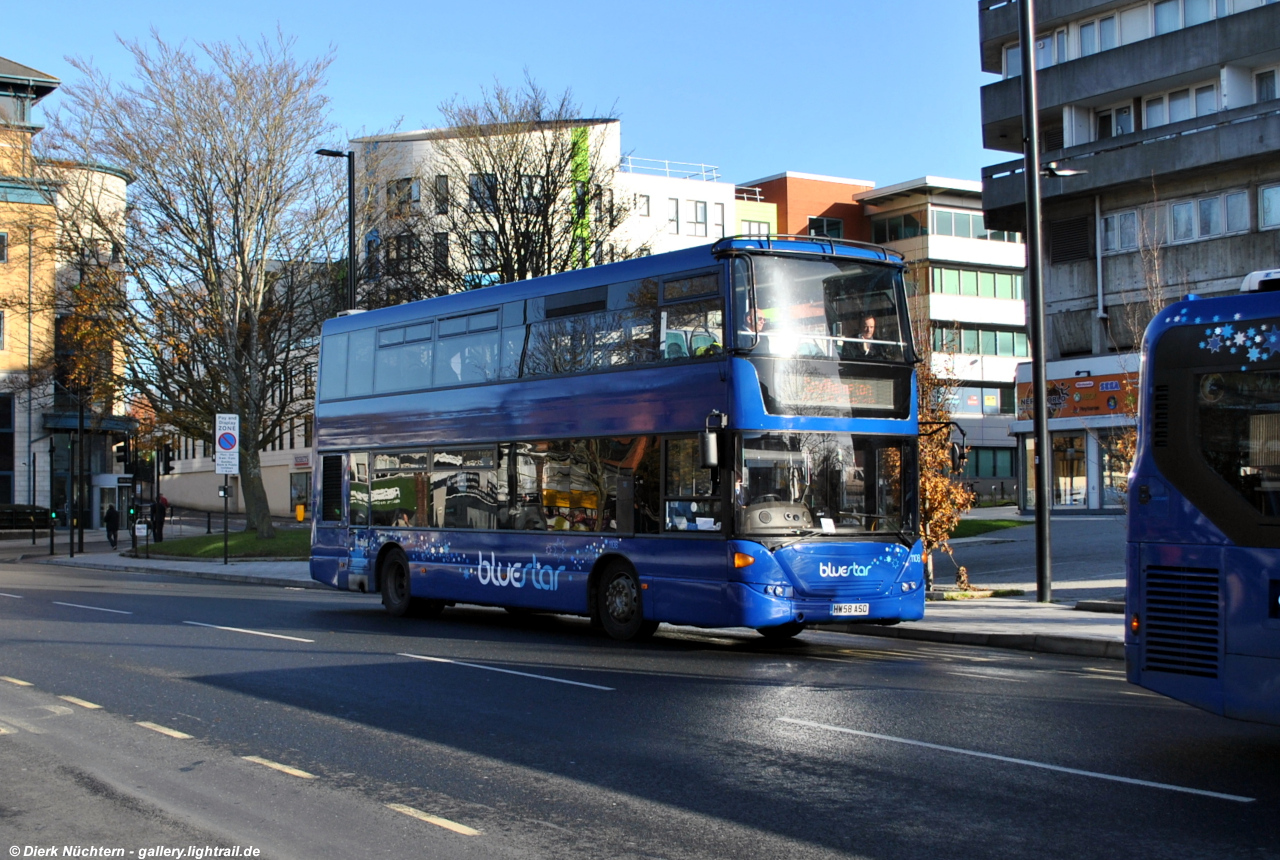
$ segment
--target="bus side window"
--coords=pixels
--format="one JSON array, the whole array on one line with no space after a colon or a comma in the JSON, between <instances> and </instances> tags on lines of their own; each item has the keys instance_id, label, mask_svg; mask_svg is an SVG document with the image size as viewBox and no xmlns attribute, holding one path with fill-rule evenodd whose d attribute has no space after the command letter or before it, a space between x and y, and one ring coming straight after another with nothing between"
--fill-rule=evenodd
<instances>
[{"instance_id":1,"label":"bus side window","mask_svg":"<svg viewBox=\"0 0 1280 860\"><path fill-rule=\"evenodd\" d=\"M349 521L351 526L369 526L369 504L370 500L368 464L368 453L359 453L350 455L349 495L348 499Z\"/></svg>"}]
</instances>

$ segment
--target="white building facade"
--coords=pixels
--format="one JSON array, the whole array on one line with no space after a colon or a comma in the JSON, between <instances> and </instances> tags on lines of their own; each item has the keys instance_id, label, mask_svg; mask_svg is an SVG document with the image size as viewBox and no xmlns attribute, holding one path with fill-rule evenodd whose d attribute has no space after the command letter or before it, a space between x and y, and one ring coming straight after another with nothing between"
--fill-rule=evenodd
<instances>
[{"instance_id":1,"label":"white building facade","mask_svg":"<svg viewBox=\"0 0 1280 860\"><path fill-rule=\"evenodd\" d=\"M931 340L919 346L931 350L933 371L955 383L950 409L954 420L964 429L970 450L965 476L982 500L1014 500L1017 493L1016 442L1009 432L1016 413L1015 368L1029 356L1023 284L1025 249L1020 234L986 230L983 217L980 182L927 176L857 194L871 222L873 241L903 253L914 281L913 315L928 326L917 324L917 336Z\"/></svg>"}]
</instances>

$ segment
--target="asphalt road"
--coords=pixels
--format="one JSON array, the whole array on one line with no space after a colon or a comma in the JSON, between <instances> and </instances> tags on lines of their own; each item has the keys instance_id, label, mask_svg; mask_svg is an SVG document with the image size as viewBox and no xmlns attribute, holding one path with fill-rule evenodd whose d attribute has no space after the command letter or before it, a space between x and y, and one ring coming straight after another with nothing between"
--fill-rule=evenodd
<instances>
[{"instance_id":1,"label":"asphalt road","mask_svg":"<svg viewBox=\"0 0 1280 860\"><path fill-rule=\"evenodd\" d=\"M16 564L0 566L0 849L57 845L121 848L129 858L192 845L259 850L262 857L590 858L1279 857L1280 730L1220 719L1128 686L1115 663L809 632L791 647L769 647L753 632L663 628L649 644L614 643L581 620L462 606L430 621L389 619L372 597Z\"/></svg>"}]
</instances>

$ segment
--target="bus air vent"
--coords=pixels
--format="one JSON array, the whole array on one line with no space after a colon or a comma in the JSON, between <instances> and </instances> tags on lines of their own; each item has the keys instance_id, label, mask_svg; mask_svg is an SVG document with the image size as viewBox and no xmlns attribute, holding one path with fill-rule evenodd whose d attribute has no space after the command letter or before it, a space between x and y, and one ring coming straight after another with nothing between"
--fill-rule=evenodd
<instances>
[{"instance_id":1,"label":"bus air vent","mask_svg":"<svg viewBox=\"0 0 1280 860\"><path fill-rule=\"evenodd\" d=\"M1219 666L1220 637L1219 573L1214 569L1149 566L1144 571L1146 617L1143 624L1145 643L1145 670L1217 679Z\"/></svg>"},{"instance_id":2,"label":"bus air vent","mask_svg":"<svg viewBox=\"0 0 1280 860\"><path fill-rule=\"evenodd\" d=\"M1153 392L1152 437L1152 447L1167 447L1168 443L1169 413L1169 390L1167 385L1156 385Z\"/></svg>"}]
</instances>

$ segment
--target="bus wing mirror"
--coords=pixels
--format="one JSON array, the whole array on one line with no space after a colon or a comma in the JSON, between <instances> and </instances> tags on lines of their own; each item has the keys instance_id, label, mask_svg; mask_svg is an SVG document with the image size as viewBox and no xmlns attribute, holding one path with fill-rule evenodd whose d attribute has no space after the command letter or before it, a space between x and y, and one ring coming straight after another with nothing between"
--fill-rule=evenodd
<instances>
[{"instance_id":1,"label":"bus wing mirror","mask_svg":"<svg viewBox=\"0 0 1280 860\"><path fill-rule=\"evenodd\" d=\"M701 465L702 469L715 469L719 467L718 458L718 435L714 430L706 429L700 435Z\"/></svg>"},{"instance_id":2,"label":"bus wing mirror","mask_svg":"<svg viewBox=\"0 0 1280 860\"><path fill-rule=\"evenodd\" d=\"M726 426L726 416L717 410L713 410L707 417L704 430L699 434L701 463L701 469L718 469L719 465L718 457L719 439L718 431Z\"/></svg>"}]
</instances>

